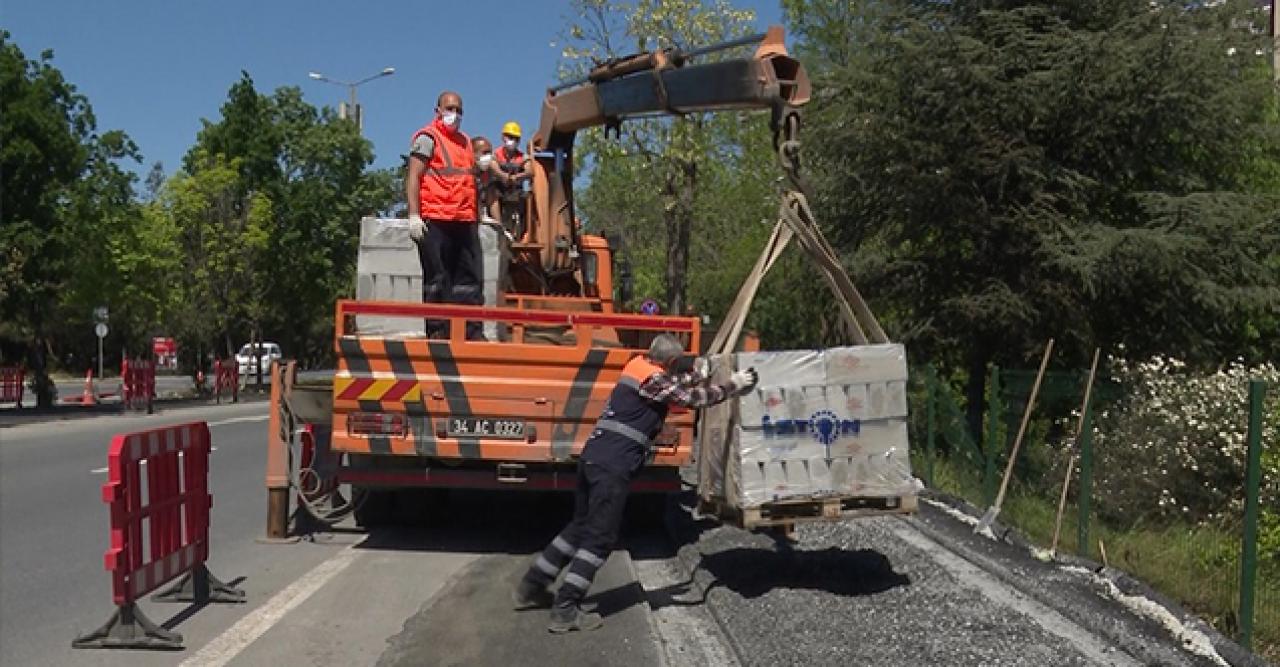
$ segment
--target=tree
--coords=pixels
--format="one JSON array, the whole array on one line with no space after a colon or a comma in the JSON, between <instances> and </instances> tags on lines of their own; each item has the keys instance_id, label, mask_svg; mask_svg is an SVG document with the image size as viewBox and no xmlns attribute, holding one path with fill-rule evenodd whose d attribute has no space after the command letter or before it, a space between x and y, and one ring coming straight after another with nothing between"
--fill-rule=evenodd
<instances>
[{"instance_id":1,"label":"tree","mask_svg":"<svg viewBox=\"0 0 1280 667\"><path fill-rule=\"evenodd\" d=\"M246 308L188 334L202 337L197 345L211 343L214 336L232 353L234 337L275 338L299 358L315 360L330 355L333 300L353 291L359 218L385 210L398 195L391 172L366 170L373 158L372 148L354 124L337 118L330 108L319 110L304 101L298 88L280 88L270 96L258 93L248 72L232 85L218 121L205 121L195 144L184 159L184 177L207 180L228 208L229 220L237 220L251 254L227 257L244 273L244 282L237 288ZM216 279L211 272L202 278Z\"/></svg>"},{"instance_id":2,"label":"tree","mask_svg":"<svg viewBox=\"0 0 1280 667\"><path fill-rule=\"evenodd\" d=\"M59 329L59 305L75 287L72 277L83 261L92 261L98 250L90 239L100 239L103 231L126 219L132 179L114 163L123 159L136 159L136 148L123 132L95 133L96 123L89 103L52 63L53 52L45 50L38 60L28 60L5 31L0 31L0 321L4 322L0 335L24 341L36 395L41 406L50 405L55 395L48 374L48 358L54 350L53 334ZM89 312L79 315L87 322Z\"/></svg>"},{"instance_id":3,"label":"tree","mask_svg":"<svg viewBox=\"0 0 1280 667\"><path fill-rule=\"evenodd\" d=\"M979 423L987 364L1020 364L1054 335L1071 360L1082 363L1093 345L1124 345L1139 356L1168 351L1207 365L1247 352L1249 314L1265 312L1280 303L1280 280L1275 269L1277 200L1258 188L1257 162L1277 154L1275 127L1264 120L1275 99L1261 58L1249 59L1263 44L1246 26L1253 17L1246 3L1214 5L1112 3L1100 12L1093 2L835 2L831 0L787 0L787 18L805 41L805 58L817 80L809 137L816 133L821 210L829 212L832 234L883 317L916 354L965 369L972 427Z\"/></svg>"}]
</instances>

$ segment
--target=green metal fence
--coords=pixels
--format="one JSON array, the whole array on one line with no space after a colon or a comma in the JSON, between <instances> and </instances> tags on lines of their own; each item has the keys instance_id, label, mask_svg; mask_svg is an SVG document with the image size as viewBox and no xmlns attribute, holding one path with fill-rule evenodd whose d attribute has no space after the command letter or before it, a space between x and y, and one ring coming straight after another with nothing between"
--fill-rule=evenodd
<instances>
[{"instance_id":1,"label":"green metal fence","mask_svg":"<svg viewBox=\"0 0 1280 667\"><path fill-rule=\"evenodd\" d=\"M1263 449L1280 447L1280 443L1262 441L1264 414L1280 415L1280 393L1255 380L1242 387L1241 402L1247 401L1247 445L1233 464L1244 470L1235 492L1241 500L1217 516L1184 520L1171 514L1160 497L1147 498L1124 485L1129 472L1116 464L1124 446L1097 416L1123 407L1133 389L1098 380L1088 405L1081 406L1087 372L1049 372L1042 384L1031 430L1024 439L999 519L1046 548L1052 542L1057 504L1064 477L1070 472L1071 486L1057 551L1076 553L1131 573L1203 617L1225 634L1273 660L1280 659L1280 553L1259 554L1260 488L1280 481L1264 478ZM981 443L970 433L959 389L928 365L912 372L912 424L918 470L929 487L956 495L984 509L992 504L1015 432L1036 372L992 369L988 379ZM1085 412L1078 442L1074 436L1081 407ZM1162 455L1160 443L1147 443L1156 456Z\"/></svg>"}]
</instances>

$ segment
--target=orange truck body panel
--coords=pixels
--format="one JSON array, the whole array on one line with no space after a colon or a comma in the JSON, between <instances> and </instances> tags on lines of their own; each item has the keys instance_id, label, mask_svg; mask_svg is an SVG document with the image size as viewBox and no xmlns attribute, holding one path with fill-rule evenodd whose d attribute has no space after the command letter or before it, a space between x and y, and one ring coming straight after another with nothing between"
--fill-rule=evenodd
<instances>
[{"instance_id":1,"label":"orange truck body panel","mask_svg":"<svg viewBox=\"0 0 1280 667\"><path fill-rule=\"evenodd\" d=\"M570 310L543 310L374 301L340 301L337 306L336 343L338 362L333 391L333 450L347 453L494 463L569 463L578 456L626 363L643 350L619 346L618 339L642 340L664 331L681 337L690 351L699 349L700 321L691 317L656 317ZM364 315L450 320L452 337L438 340L360 335L354 328L354 316ZM677 467L690 461L695 414L674 409L655 445L651 466ZM456 419L522 424L519 437L496 437L492 434L461 435L450 423ZM465 321L495 321L512 332L504 342L467 341L462 337ZM396 419L396 432L369 432L355 423L370 419ZM560 332L565 343L550 344L526 335L535 330Z\"/></svg>"}]
</instances>

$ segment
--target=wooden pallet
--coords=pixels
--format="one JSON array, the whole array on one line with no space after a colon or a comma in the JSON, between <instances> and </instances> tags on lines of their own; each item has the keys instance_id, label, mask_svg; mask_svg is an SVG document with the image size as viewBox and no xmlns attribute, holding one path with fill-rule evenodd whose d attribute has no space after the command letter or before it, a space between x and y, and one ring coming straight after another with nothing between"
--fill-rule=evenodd
<instances>
[{"instance_id":1,"label":"wooden pallet","mask_svg":"<svg viewBox=\"0 0 1280 667\"><path fill-rule=\"evenodd\" d=\"M705 514L713 514L744 529L777 526L787 527L799 523L819 521L837 521L863 517L916 513L918 509L918 499L915 494L901 496L881 497L837 496L780 500L743 508L732 508L718 501L700 500L699 512Z\"/></svg>"}]
</instances>

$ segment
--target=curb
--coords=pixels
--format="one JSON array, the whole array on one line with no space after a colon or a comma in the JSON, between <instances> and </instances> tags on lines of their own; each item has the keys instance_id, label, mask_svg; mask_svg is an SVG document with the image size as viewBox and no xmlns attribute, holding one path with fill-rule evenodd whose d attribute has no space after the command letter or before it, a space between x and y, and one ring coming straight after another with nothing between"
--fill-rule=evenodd
<instances>
[{"instance_id":1,"label":"curb","mask_svg":"<svg viewBox=\"0 0 1280 667\"><path fill-rule=\"evenodd\" d=\"M1269 667L1266 662L1153 588L1129 574L1082 557L1071 555L1059 555L1053 561L1045 562L1046 566L1072 566L1086 569L1112 584L1125 595L1142 597L1157 605L1175 617L1186 627L1207 636L1218 655L1233 667ZM901 519L959 557L1000 580L1018 591L1120 646L1122 638L1111 632L1104 625L1091 623L1073 608L1030 586L988 558L972 553L918 517ZM991 531L998 537L992 543L1028 551L1038 547L1014 528L994 522ZM983 514L965 500L930 489L925 497L976 519ZM1153 619L1129 610L1129 614L1144 623L1155 623ZM1207 659L1183 648L1184 653L1197 659ZM1137 660L1148 656L1132 655Z\"/></svg>"},{"instance_id":2,"label":"curb","mask_svg":"<svg viewBox=\"0 0 1280 667\"><path fill-rule=\"evenodd\" d=\"M658 662L661 667L672 667L667 659L663 644L662 636L657 626L651 606L646 595L643 601L645 609L644 611L653 644L658 648ZM624 562L625 571L632 582L644 589L629 551L625 549L614 550Z\"/></svg>"},{"instance_id":3,"label":"curb","mask_svg":"<svg viewBox=\"0 0 1280 667\"><path fill-rule=\"evenodd\" d=\"M701 570L689 552L698 552L697 546L701 534L693 524L697 520L694 514L696 501L693 490L686 489L673 495L664 514L664 526L675 548L674 564L700 594L704 605L738 664L747 665L752 663L744 659L744 653L738 641L713 601L714 578L709 586L706 577L710 575ZM694 500L693 504L686 506L681 500ZM725 525L717 521L711 530ZM704 575L701 582L698 577L701 571Z\"/></svg>"}]
</instances>

